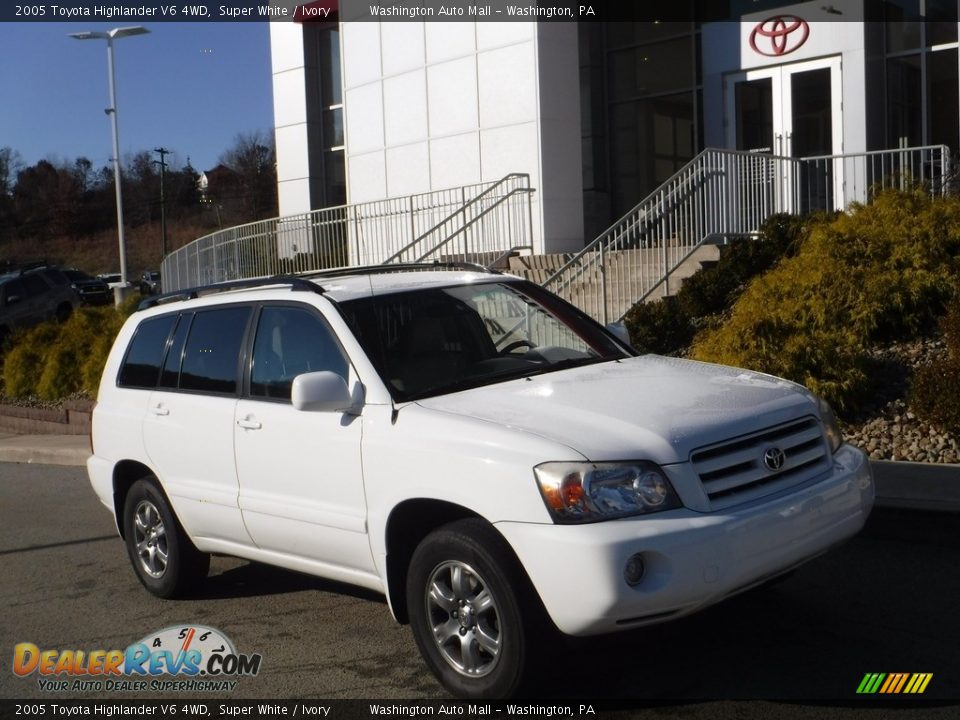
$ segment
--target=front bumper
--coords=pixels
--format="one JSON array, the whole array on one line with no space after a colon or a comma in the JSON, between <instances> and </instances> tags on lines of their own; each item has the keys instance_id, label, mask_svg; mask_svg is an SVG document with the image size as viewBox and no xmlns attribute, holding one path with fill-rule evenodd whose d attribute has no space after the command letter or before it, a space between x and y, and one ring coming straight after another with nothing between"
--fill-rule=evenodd
<instances>
[{"instance_id":1,"label":"front bumper","mask_svg":"<svg viewBox=\"0 0 960 720\"><path fill-rule=\"evenodd\" d=\"M704 513L683 509L647 516L582 525L556 525L504 522L495 525L515 550L554 623L563 633L582 636L623 630L688 614L797 566L856 534L863 526L873 504L874 486L869 464L861 451L845 445L835 454L832 471L812 484L724 511ZM624 566L635 553L642 554L645 570L641 583L631 588L624 580Z\"/></svg>"}]
</instances>

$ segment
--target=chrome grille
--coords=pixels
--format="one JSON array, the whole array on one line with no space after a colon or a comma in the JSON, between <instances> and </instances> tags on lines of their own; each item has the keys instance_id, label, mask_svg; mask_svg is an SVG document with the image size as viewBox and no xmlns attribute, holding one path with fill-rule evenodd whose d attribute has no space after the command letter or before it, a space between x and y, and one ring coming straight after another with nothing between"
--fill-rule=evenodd
<instances>
[{"instance_id":1,"label":"chrome grille","mask_svg":"<svg viewBox=\"0 0 960 720\"><path fill-rule=\"evenodd\" d=\"M795 486L829 469L830 459L820 423L814 416L805 418L696 450L691 455L692 464L714 511L753 500ZM764 464L764 452L778 448L783 454L782 466L778 469L771 469Z\"/></svg>"}]
</instances>

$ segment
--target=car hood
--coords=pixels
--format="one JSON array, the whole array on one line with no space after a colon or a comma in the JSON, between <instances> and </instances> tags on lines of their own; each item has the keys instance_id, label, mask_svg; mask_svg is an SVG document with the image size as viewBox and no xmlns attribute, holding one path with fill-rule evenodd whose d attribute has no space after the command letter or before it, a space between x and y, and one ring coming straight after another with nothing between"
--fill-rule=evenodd
<instances>
[{"instance_id":1,"label":"car hood","mask_svg":"<svg viewBox=\"0 0 960 720\"><path fill-rule=\"evenodd\" d=\"M534 376L417 401L425 409L467 416L533 433L570 447L592 461L647 459L662 464L686 461L694 449L776 425L801 416L818 414L812 396L802 387L788 381L745 370L685 360L649 355Z\"/></svg>"}]
</instances>

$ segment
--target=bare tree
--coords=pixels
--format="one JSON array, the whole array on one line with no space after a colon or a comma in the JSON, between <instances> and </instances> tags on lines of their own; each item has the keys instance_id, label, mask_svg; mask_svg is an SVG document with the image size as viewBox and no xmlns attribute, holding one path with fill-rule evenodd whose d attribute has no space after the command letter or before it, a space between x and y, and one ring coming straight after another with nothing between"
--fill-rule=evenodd
<instances>
[{"instance_id":1,"label":"bare tree","mask_svg":"<svg viewBox=\"0 0 960 720\"><path fill-rule=\"evenodd\" d=\"M244 217L242 221L256 220L277 215L277 185L275 147L272 134L261 131L255 131L250 133L241 133L235 137L233 146L221 155L220 163L236 173L236 187L233 199L238 201L240 211Z\"/></svg>"}]
</instances>

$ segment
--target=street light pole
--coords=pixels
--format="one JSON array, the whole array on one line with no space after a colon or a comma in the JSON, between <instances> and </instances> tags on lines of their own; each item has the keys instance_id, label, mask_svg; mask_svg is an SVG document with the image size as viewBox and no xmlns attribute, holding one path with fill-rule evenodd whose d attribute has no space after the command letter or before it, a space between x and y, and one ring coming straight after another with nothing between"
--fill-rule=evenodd
<instances>
[{"instance_id":1,"label":"street light pole","mask_svg":"<svg viewBox=\"0 0 960 720\"><path fill-rule=\"evenodd\" d=\"M113 41L117 38L149 33L149 30L141 26L113 28L107 32L91 31L68 34L73 38L82 40L89 39L105 39L107 43L108 75L110 107L106 108L105 112L111 119L113 151L112 161L115 185L120 271L122 287L115 289L115 302L118 306L124 299L128 286L125 239L124 230L120 166L120 153Z\"/></svg>"}]
</instances>

